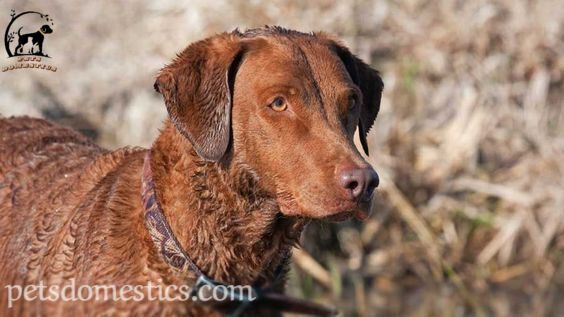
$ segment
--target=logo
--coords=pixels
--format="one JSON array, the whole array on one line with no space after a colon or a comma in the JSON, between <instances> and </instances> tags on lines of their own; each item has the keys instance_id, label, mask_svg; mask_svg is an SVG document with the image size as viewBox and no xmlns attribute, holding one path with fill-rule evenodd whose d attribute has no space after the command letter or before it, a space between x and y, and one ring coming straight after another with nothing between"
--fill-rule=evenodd
<instances>
[{"instance_id":1,"label":"logo","mask_svg":"<svg viewBox=\"0 0 564 317\"><path fill-rule=\"evenodd\" d=\"M11 19L5 30L4 41L5 48L8 58L16 58L16 64L1 67L3 72L11 70L30 68L44 69L56 72L57 68L54 66L41 63L43 58L51 58L48 53L48 48L49 38L54 34L54 21L48 14L44 14L36 11L27 11L16 14L16 10L11 10Z\"/></svg>"}]
</instances>

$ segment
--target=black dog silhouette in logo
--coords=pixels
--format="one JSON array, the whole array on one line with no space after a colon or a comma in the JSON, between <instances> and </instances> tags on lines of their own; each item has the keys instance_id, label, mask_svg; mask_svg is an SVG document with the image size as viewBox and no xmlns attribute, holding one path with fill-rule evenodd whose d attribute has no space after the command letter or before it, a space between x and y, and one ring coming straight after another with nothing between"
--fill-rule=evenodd
<instances>
[{"instance_id":1,"label":"black dog silhouette in logo","mask_svg":"<svg viewBox=\"0 0 564 317\"><path fill-rule=\"evenodd\" d=\"M36 32L24 34L20 34L22 27L18 30L18 44L15 50L16 55L29 53L33 53L33 55L40 55L44 56L43 47L44 35L52 33L53 31L50 26L45 24ZM31 39L31 47L30 52L23 52L24 46L30 42ZM33 52L33 47L37 46L38 50L35 52Z\"/></svg>"}]
</instances>

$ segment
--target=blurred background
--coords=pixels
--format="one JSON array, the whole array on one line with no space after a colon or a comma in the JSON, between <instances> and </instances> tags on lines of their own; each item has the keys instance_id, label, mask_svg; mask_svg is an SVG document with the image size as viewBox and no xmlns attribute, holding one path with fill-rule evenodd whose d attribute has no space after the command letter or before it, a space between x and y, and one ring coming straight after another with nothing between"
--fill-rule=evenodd
<instances>
[{"instance_id":1,"label":"blurred background","mask_svg":"<svg viewBox=\"0 0 564 317\"><path fill-rule=\"evenodd\" d=\"M338 306L345 316L564 316L564 76L564 5L561 0L394 1L390 0L233 1L185 1L39 1L3 0L0 4L0 27L3 32L10 20L10 11L37 10L54 18L53 33L46 37L44 51L53 58L43 60L57 67L57 72L34 69L0 72L0 115L37 115L77 128L109 149L127 145L149 146L166 116L164 104L152 87L157 71L188 43L222 31L273 24L305 31L323 30L338 35L357 55L382 72L386 87L379 115L369 137L372 163L382 178L371 218L364 223L352 222L341 224L313 223L304 234L302 248L295 253L289 288L289 293ZM3 51L0 66L14 64Z\"/></svg>"}]
</instances>

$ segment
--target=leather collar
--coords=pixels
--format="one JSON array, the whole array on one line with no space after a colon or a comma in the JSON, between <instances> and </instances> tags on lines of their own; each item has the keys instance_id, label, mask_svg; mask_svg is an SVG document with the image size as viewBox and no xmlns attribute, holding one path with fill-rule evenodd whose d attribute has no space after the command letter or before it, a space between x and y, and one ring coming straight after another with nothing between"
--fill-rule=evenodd
<instances>
[{"instance_id":1,"label":"leather collar","mask_svg":"<svg viewBox=\"0 0 564 317\"><path fill-rule=\"evenodd\" d=\"M161 206L157 197L151 166L150 149L145 155L143 168L141 193L144 208L145 224L156 247L166 263L176 271L186 275L195 275L196 282L192 286L192 298L196 297L197 301L214 305L224 305L229 307L233 317L239 316L250 306L265 307L278 311L315 316L333 316L337 314L336 310L320 304L284 295L267 288L252 287L253 300L235 291L240 288L232 287L220 288L229 292L228 296L221 296L236 299L230 302L204 301L197 297L202 295L200 290L205 286L209 289L215 286L227 286L229 285L213 280L202 272L181 246L171 229L166 219ZM282 269L287 261L282 261L277 279L282 277Z\"/></svg>"}]
</instances>

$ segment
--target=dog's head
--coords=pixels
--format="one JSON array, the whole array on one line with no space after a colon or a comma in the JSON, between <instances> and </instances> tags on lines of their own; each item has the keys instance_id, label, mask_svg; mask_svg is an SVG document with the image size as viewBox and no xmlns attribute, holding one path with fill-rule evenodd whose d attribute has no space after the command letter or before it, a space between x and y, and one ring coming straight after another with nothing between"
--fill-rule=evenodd
<instances>
[{"instance_id":1,"label":"dog's head","mask_svg":"<svg viewBox=\"0 0 564 317\"><path fill-rule=\"evenodd\" d=\"M277 199L284 214L338 220L345 219L352 215L362 218L367 216L371 196L378 183L378 175L362 157L352 141L357 127L364 152L368 153L366 136L378 113L383 84L378 73L349 52L347 48L324 34L307 34L275 27L267 27L241 32L224 33L190 45L169 65L160 72L155 84L155 89L163 94L169 115L178 130L189 139L199 156L207 160L216 161L229 157L229 162L247 167L260 180L260 184Z\"/></svg>"},{"instance_id":2,"label":"dog's head","mask_svg":"<svg viewBox=\"0 0 564 317\"><path fill-rule=\"evenodd\" d=\"M49 25L43 25L40 29L41 33L45 34L49 34L53 32L53 31Z\"/></svg>"}]
</instances>

